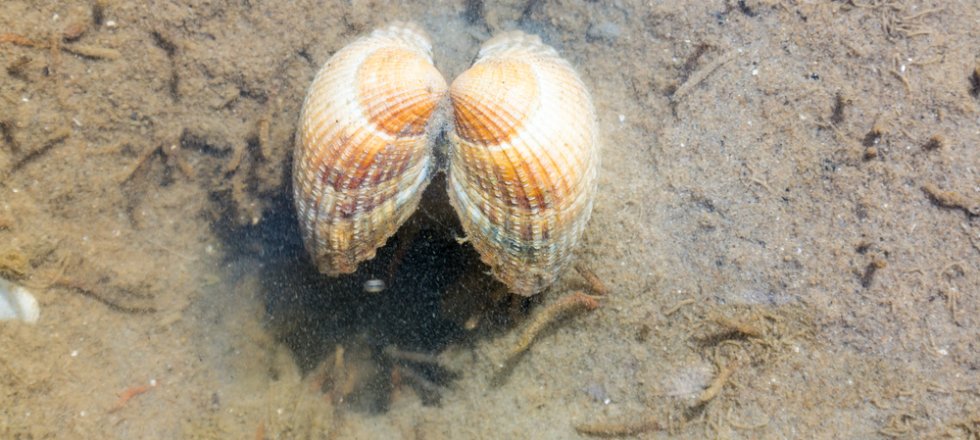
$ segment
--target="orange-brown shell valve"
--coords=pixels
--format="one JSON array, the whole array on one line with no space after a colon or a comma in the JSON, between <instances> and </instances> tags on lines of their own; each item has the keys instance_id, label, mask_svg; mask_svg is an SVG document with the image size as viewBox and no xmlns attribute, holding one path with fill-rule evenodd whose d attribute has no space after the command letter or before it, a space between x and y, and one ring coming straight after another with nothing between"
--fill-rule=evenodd
<instances>
[{"instance_id":1,"label":"orange-brown shell valve","mask_svg":"<svg viewBox=\"0 0 980 440\"><path fill-rule=\"evenodd\" d=\"M599 153L597 122L591 98L584 84L571 65L537 37L517 32L496 36L484 44L474 65L455 80L449 89L455 130L450 136L448 189L451 201L471 242L495 275L515 293L526 295L538 293L553 283L569 263L590 216L596 187Z\"/></svg>"},{"instance_id":2,"label":"orange-brown shell valve","mask_svg":"<svg viewBox=\"0 0 980 440\"><path fill-rule=\"evenodd\" d=\"M320 271L332 275L355 272L359 262L369 259L413 212L435 168L428 127L433 114L448 89L446 83L431 61L431 43L424 32L412 25L397 24L379 30L346 46L331 57L316 75L303 104L293 164L293 187L295 203L305 246Z\"/></svg>"}]
</instances>

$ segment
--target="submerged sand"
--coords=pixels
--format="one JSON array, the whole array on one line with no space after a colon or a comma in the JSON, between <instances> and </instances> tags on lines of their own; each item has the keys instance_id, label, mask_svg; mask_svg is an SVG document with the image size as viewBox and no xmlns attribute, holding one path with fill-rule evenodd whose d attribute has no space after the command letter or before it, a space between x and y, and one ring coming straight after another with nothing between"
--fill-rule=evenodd
<instances>
[{"instance_id":1,"label":"submerged sand","mask_svg":"<svg viewBox=\"0 0 980 440\"><path fill-rule=\"evenodd\" d=\"M493 2L261 2L97 0L86 2L4 0L0 13L0 276L26 286L41 303L39 323L0 322L0 438L576 438L597 435L653 438L977 438L980 432L980 78L980 11L972 1ZM450 79L468 67L483 40L510 28L538 34L575 65L593 92L603 135L600 193L579 257L611 290L596 311L574 313L546 329L523 357L501 366L534 316L588 282L571 270L545 294L525 301L503 295L459 235L440 180L431 185L424 208L374 261L349 278L325 279L314 272L302 252L289 196L292 141L303 95L316 70L331 54L361 34L395 20L415 21L431 33L438 68ZM381 294L364 293L363 282L381 276L390 282ZM413 361L392 353L395 348L425 355Z\"/></svg>"}]
</instances>

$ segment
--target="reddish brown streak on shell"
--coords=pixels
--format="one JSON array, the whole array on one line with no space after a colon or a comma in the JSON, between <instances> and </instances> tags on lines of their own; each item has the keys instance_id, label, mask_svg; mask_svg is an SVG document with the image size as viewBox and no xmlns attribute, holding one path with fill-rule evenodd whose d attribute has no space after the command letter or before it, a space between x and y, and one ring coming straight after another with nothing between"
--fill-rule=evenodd
<instances>
[{"instance_id":1,"label":"reddish brown streak on shell","mask_svg":"<svg viewBox=\"0 0 980 440\"><path fill-rule=\"evenodd\" d=\"M434 167L427 127L447 88L445 81L431 63L431 46L424 32L413 25L394 24L355 41L334 54L317 73L303 106L293 178L294 196L304 243L321 272L332 275L353 272L360 261L369 260L415 209Z\"/></svg>"},{"instance_id":2,"label":"reddish brown streak on shell","mask_svg":"<svg viewBox=\"0 0 980 440\"><path fill-rule=\"evenodd\" d=\"M346 189L357 189L363 186L376 187L403 173L408 166L411 156L410 152L399 149L393 144L387 143L379 148L368 147L364 150L360 158L351 158L346 161L333 164L323 175L324 181L332 186L335 190L340 191ZM385 156L380 164L376 163L381 155Z\"/></svg>"},{"instance_id":3,"label":"reddish brown streak on shell","mask_svg":"<svg viewBox=\"0 0 980 440\"><path fill-rule=\"evenodd\" d=\"M594 193L598 154L594 109L587 91L572 67L551 48L541 43L537 37L515 32L498 36L485 43L474 66L460 76L450 87L456 133L455 144L450 153L450 198L473 245L496 276L515 293L530 295L541 291L554 281L570 260L590 215Z\"/></svg>"}]
</instances>

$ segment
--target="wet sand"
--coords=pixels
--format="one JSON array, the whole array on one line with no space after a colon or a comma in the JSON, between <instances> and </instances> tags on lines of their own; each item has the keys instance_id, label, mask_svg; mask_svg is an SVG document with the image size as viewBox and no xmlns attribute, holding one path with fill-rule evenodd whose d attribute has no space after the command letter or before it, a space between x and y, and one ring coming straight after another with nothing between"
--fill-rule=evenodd
<instances>
[{"instance_id":1,"label":"wet sand","mask_svg":"<svg viewBox=\"0 0 980 440\"><path fill-rule=\"evenodd\" d=\"M973 2L554 2L293 2L65 2L5 0L0 8L0 276L30 288L42 306L39 323L0 322L0 438L590 438L598 435L655 438L974 438L980 431L980 152L980 11ZM546 328L527 352L508 364L507 355L537 314L589 283L571 269L550 290L527 301L504 295L470 248L454 240L461 233L438 180L430 186L422 209L373 261L348 278L327 279L315 273L302 251L289 194L293 139L303 94L322 62L354 38L393 20L416 21L432 35L436 65L449 80L465 70L489 35L514 28L537 34L575 65L594 94L603 140L600 193L579 257L611 290L595 311L573 313ZM374 277L390 281L384 293L365 293L361 285Z\"/></svg>"}]
</instances>

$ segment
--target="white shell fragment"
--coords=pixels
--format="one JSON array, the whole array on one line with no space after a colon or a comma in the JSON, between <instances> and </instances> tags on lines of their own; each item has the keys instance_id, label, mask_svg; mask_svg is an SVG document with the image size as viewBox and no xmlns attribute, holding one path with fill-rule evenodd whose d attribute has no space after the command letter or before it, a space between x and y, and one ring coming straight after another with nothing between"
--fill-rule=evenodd
<instances>
[{"instance_id":1,"label":"white shell fragment","mask_svg":"<svg viewBox=\"0 0 980 440\"><path fill-rule=\"evenodd\" d=\"M32 324L37 322L40 312L38 302L34 297L26 288L4 279L0 278L0 321L7 320L20 320L24 322Z\"/></svg>"},{"instance_id":2,"label":"white shell fragment","mask_svg":"<svg viewBox=\"0 0 980 440\"><path fill-rule=\"evenodd\" d=\"M368 293L379 293L385 290L386 286L385 282L380 279L371 279L364 282L363 290Z\"/></svg>"}]
</instances>

